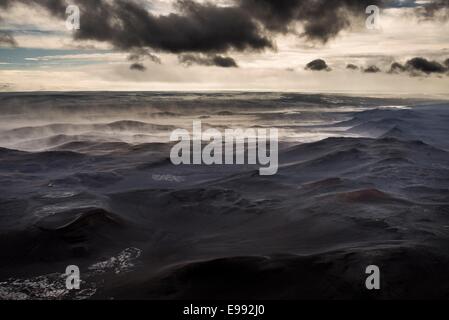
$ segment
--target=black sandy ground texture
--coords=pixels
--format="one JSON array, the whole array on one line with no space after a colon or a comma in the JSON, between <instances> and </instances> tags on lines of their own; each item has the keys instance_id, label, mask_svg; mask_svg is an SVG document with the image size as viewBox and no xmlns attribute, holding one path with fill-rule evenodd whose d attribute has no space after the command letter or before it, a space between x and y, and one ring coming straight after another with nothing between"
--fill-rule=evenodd
<instances>
[{"instance_id":1,"label":"black sandy ground texture","mask_svg":"<svg viewBox=\"0 0 449 320\"><path fill-rule=\"evenodd\" d=\"M0 299L367 299L449 299L449 104L441 101L416 101L285 94L80 94L1 94L0 99L1 136L0 166ZM188 127L193 119L200 119L209 127L244 126L276 126L282 133L279 173L274 176L260 176L255 166L173 166L169 160L170 144L163 140L182 122ZM62 273L71 264L80 266L83 283L80 291L67 291ZM372 292L365 289L365 267L373 264L379 266L382 273L380 291Z\"/></svg>"}]
</instances>

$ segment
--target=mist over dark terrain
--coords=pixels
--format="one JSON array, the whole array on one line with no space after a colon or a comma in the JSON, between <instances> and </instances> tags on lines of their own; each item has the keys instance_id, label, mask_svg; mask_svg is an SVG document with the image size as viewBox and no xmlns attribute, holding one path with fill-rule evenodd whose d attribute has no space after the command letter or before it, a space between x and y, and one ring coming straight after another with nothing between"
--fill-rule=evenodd
<instances>
[{"instance_id":1,"label":"mist over dark terrain","mask_svg":"<svg viewBox=\"0 0 449 320\"><path fill-rule=\"evenodd\" d=\"M449 286L447 270L449 263L449 163L448 150L449 110L445 101L434 101L270 93L5 93L0 96L0 298L5 299L282 299L361 299L447 298ZM259 176L257 166L177 166L171 165L169 135L176 128L191 128L193 120L201 120L204 128L278 128L280 133L280 167L277 176ZM68 292L61 275L72 263L81 267L82 291ZM373 263L382 269L382 291L370 292L365 289L365 268Z\"/></svg>"}]
</instances>

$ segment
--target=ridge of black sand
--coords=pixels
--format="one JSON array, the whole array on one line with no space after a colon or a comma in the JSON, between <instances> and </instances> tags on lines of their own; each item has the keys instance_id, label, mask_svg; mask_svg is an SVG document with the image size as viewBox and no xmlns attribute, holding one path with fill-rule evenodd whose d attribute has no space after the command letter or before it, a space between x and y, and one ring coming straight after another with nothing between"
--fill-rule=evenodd
<instances>
[{"instance_id":1,"label":"ridge of black sand","mask_svg":"<svg viewBox=\"0 0 449 320\"><path fill-rule=\"evenodd\" d=\"M152 278L147 280L118 282L97 294L96 298L106 298L110 295L118 299L202 300L220 300L224 299L243 300L299 300L330 299L334 300L361 299L447 299L449 295L449 275L446 268L449 262L448 257L425 246L402 247L393 244L384 246L361 248L351 248L344 250L303 256L287 255L232 257L186 263L169 267ZM381 291L368 291L365 286L366 274L366 267L373 264L380 265L382 272ZM440 285L435 285L435 275L439 277Z\"/></svg>"},{"instance_id":2,"label":"ridge of black sand","mask_svg":"<svg viewBox=\"0 0 449 320\"><path fill-rule=\"evenodd\" d=\"M35 224L22 230L11 231L1 234L0 257L4 262L3 267L8 269L19 263L25 266L34 263L58 263L68 259L85 259L101 253L110 251L121 247L121 243L125 240L129 223L120 217L102 208L81 208L63 211L55 215L38 219Z\"/></svg>"}]
</instances>

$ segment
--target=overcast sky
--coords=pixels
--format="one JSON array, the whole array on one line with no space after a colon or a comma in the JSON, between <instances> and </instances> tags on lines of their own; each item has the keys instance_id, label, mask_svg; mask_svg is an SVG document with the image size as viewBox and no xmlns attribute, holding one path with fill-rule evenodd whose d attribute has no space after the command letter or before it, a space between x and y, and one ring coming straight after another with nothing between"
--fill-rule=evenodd
<instances>
[{"instance_id":1,"label":"overcast sky","mask_svg":"<svg viewBox=\"0 0 449 320\"><path fill-rule=\"evenodd\" d=\"M59 90L268 90L311 92L336 92L360 94L437 95L449 95L449 0L428 1L348 0L335 1L313 0L226 0L209 2L198 1L145 0L137 1L71 0L81 8L80 31L66 30L66 0L0 0L0 91ZM366 28L366 6L376 3L381 9L377 30Z\"/></svg>"}]
</instances>

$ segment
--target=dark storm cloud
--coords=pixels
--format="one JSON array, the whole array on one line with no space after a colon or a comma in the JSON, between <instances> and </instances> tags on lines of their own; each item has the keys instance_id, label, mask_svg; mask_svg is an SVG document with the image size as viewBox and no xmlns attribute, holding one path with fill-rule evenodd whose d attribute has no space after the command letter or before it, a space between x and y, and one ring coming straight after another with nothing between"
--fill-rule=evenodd
<instances>
[{"instance_id":1,"label":"dark storm cloud","mask_svg":"<svg viewBox=\"0 0 449 320\"><path fill-rule=\"evenodd\" d=\"M179 12L159 17L148 12L141 2L120 0L113 1L99 0L74 0L73 2L81 8L81 28L73 36L79 40L95 40L110 43L119 49L130 50L134 48L148 47L158 51L168 52L177 54L187 52L210 53L225 52L233 49L238 51L253 50L262 50L268 48L273 48L273 44L247 12L237 7L219 7L212 4L201 4L186 0L177 1ZM24 3L42 6L58 17L65 17L66 3L62 0L16 0ZM0 6L6 7L11 4L12 0L0 0Z\"/></svg>"},{"instance_id":2,"label":"dark storm cloud","mask_svg":"<svg viewBox=\"0 0 449 320\"><path fill-rule=\"evenodd\" d=\"M180 62L181 63L187 66L196 65L210 66L214 66L226 68L237 68L238 66L236 62L233 58L229 57L225 57L220 55L209 55L209 56L189 54L183 54L178 57Z\"/></svg>"},{"instance_id":3,"label":"dark storm cloud","mask_svg":"<svg viewBox=\"0 0 449 320\"><path fill-rule=\"evenodd\" d=\"M142 72L146 71L146 67L143 64L139 63L134 63L130 66L130 70L136 71L140 71Z\"/></svg>"},{"instance_id":4,"label":"dark storm cloud","mask_svg":"<svg viewBox=\"0 0 449 320\"><path fill-rule=\"evenodd\" d=\"M397 62L395 62L391 65L389 73L400 73L405 71L408 69L405 66Z\"/></svg>"},{"instance_id":5,"label":"dark storm cloud","mask_svg":"<svg viewBox=\"0 0 449 320\"><path fill-rule=\"evenodd\" d=\"M17 45L17 44L14 38L10 32L9 31L1 30L0 31L0 46L9 46L13 47ZM2 19L0 16L0 24L2 23ZM0 6L1 8L1 1L5 1L4 0L0 0Z\"/></svg>"},{"instance_id":6,"label":"dark storm cloud","mask_svg":"<svg viewBox=\"0 0 449 320\"><path fill-rule=\"evenodd\" d=\"M0 31L0 46L4 45L13 47L17 45L17 44L13 36L9 33L5 31Z\"/></svg>"},{"instance_id":7,"label":"dark storm cloud","mask_svg":"<svg viewBox=\"0 0 449 320\"><path fill-rule=\"evenodd\" d=\"M382 71L377 67L378 66L373 65L372 65L368 67L363 70L364 73L378 73Z\"/></svg>"},{"instance_id":8,"label":"dark storm cloud","mask_svg":"<svg viewBox=\"0 0 449 320\"><path fill-rule=\"evenodd\" d=\"M449 0L435 0L424 5L424 10L420 12L423 13L425 17L432 18L436 16L438 16L441 18L449 18Z\"/></svg>"},{"instance_id":9,"label":"dark storm cloud","mask_svg":"<svg viewBox=\"0 0 449 320\"><path fill-rule=\"evenodd\" d=\"M327 0L237 0L241 7L249 12L265 26L268 30L278 32L287 33L294 22L299 22L303 24L304 30L303 36L310 40L313 40L325 43L339 34L339 32L351 25L351 17L361 17L366 18L365 10L370 5L375 5L382 6L385 1L379 0L335 0L331 1Z\"/></svg>"},{"instance_id":10,"label":"dark storm cloud","mask_svg":"<svg viewBox=\"0 0 449 320\"><path fill-rule=\"evenodd\" d=\"M127 60L135 62L139 62L143 61L146 58L150 59L152 62L156 63L161 64L161 62L160 58L152 53L148 50L142 48L139 48L132 50L129 55Z\"/></svg>"},{"instance_id":11,"label":"dark storm cloud","mask_svg":"<svg viewBox=\"0 0 449 320\"><path fill-rule=\"evenodd\" d=\"M345 67L348 69L353 70L358 70L359 68L359 67L353 64L349 64Z\"/></svg>"},{"instance_id":12,"label":"dark storm cloud","mask_svg":"<svg viewBox=\"0 0 449 320\"><path fill-rule=\"evenodd\" d=\"M213 59L214 65L221 67L233 67L237 68L238 66L238 65L234 59L230 57L225 57L217 55Z\"/></svg>"},{"instance_id":13,"label":"dark storm cloud","mask_svg":"<svg viewBox=\"0 0 449 320\"><path fill-rule=\"evenodd\" d=\"M330 69L325 61L321 59L317 59L312 61L306 65L305 70L318 71L329 71L332 69Z\"/></svg>"},{"instance_id":14,"label":"dark storm cloud","mask_svg":"<svg viewBox=\"0 0 449 320\"><path fill-rule=\"evenodd\" d=\"M136 2L119 0L109 3L102 0L97 0L98 5L92 7L89 1L82 1L82 27L74 36L80 40L98 40L112 43L116 48L127 49L149 47L157 51L163 51L177 54L187 52L209 53L224 52L234 49L238 51L253 50L261 50L272 47L272 43L261 31L258 25L243 11L233 7L222 8L209 4L201 4L185 0L176 2L180 13L163 16L153 15Z\"/></svg>"},{"instance_id":15,"label":"dark storm cloud","mask_svg":"<svg viewBox=\"0 0 449 320\"><path fill-rule=\"evenodd\" d=\"M298 22L304 26L304 35L307 39L326 42L337 35L343 29L350 26L352 16L366 17L365 9L368 5L381 4L380 0L235 0L233 6L219 6L212 3L199 3L189 0L178 0L176 4L178 12L160 16L149 13L143 2L119 0L114 1L100 0L72 0L80 7L82 15L81 29L74 34L75 38L81 40L94 40L112 43L116 48L127 50L135 48L151 48L156 51L168 52L177 54L186 53L203 53L214 54L227 52L231 50L244 51L252 50L257 51L274 48L271 38L272 34L289 32L293 23ZM15 0L15 1L44 7L56 16L64 18L66 3L62 0ZM14 1L11 0L0 0L0 6L6 7Z\"/></svg>"},{"instance_id":16,"label":"dark storm cloud","mask_svg":"<svg viewBox=\"0 0 449 320\"><path fill-rule=\"evenodd\" d=\"M443 73L447 71L447 69L443 65L436 61L430 61L424 58L419 57L409 60L406 64L406 68L422 72L426 74L437 73Z\"/></svg>"},{"instance_id":17,"label":"dark storm cloud","mask_svg":"<svg viewBox=\"0 0 449 320\"><path fill-rule=\"evenodd\" d=\"M444 62L443 64L436 61L432 61L421 57L417 57L407 61L404 65L397 62L394 62L391 66L389 73L396 73L394 74L403 73L407 73L412 76L418 76L434 74L441 74L449 71L449 59Z\"/></svg>"}]
</instances>

